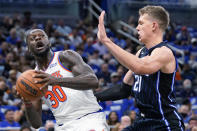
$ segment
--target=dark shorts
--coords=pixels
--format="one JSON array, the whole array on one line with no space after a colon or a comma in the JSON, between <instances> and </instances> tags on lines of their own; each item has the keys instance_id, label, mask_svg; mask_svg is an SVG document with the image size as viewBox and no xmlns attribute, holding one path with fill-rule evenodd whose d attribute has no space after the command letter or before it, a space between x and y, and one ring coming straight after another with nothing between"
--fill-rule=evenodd
<instances>
[{"instance_id":1,"label":"dark shorts","mask_svg":"<svg viewBox=\"0 0 197 131\"><path fill-rule=\"evenodd\" d=\"M178 120L170 120L166 121L157 119L153 119L141 117L138 117L134 123L130 126L122 130L125 131L183 131L185 130L184 123L182 121Z\"/></svg>"}]
</instances>

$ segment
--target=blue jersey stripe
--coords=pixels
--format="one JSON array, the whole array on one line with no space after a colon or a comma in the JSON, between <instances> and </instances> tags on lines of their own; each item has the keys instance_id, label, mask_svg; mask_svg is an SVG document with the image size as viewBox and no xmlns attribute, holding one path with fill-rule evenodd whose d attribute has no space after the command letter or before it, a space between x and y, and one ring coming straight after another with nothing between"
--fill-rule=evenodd
<instances>
[{"instance_id":1,"label":"blue jersey stripe","mask_svg":"<svg viewBox=\"0 0 197 131\"><path fill-rule=\"evenodd\" d=\"M170 97L170 96L173 92L174 88L174 83L176 72L176 70L173 74L172 82L171 86L171 90L168 96L169 99L172 103L173 101Z\"/></svg>"},{"instance_id":2,"label":"blue jersey stripe","mask_svg":"<svg viewBox=\"0 0 197 131\"><path fill-rule=\"evenodd\" d=\"M176 111L174 111L175 114L179 120L179 127L181 127L181 131L184 131L184 129L183 129L180 116L178 115Z\"/></svg>"},{"instance_id":3,"label":"blue jersey stripe","mask_svg":"<svg viewBox=\"0 0 197 131\"><path fill-rule=\"evenodd\" d=\"M161 101L161 96L159 91L159 87L160 75L160 71L158 71L157 77L157 81L156 85L157 83L156 88L157 86L158 99L160 112L162 116L162 121L163 119L165 123L168 128L168 131L171 131L169 125L168 121L165 119L164 114L162 108L161 104L162 106Z\"/></svg>"}]
</instances>

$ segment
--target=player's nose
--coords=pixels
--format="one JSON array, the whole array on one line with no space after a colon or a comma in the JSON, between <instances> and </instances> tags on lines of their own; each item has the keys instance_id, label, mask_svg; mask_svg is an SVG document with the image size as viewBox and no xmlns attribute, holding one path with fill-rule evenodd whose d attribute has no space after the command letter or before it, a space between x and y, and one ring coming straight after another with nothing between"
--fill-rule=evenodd
<instances>
[{"instance_id":1,"label":"player's nose","mask_svg":"<svg viewBox=\"0 0 197 131\"><path fill-rule=\"evenodd\" d=\"M136 28L137 31L139 31L139 24Z\"/></svg>"},{"instance_id":2,"label":"player's nose","mask_svg":"<svg viewBox=\"0 0 197 131\"><path fill-rule=\"evenodd\" d=\"M36 36L35 39L36 41L41 40L41 37L40 36Z\"/></svg>"}]
</instances>

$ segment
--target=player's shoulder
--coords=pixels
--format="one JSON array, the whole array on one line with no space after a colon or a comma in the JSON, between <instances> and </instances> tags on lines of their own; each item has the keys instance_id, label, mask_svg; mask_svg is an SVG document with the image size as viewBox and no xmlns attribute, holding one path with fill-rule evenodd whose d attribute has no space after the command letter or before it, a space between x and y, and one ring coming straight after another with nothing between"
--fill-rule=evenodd
<instances>
[{"instance_id":1,"label":"player's shoulder","mask_svg":"<svg viewBox=\"0 0 197 131\"><path fill-rule=\"evenodd\" d=\"M66 50L62 51L59 51L59 55L62 56L68 56L73 55L77 55L79 54L75 51L71 50Z\"/></svg>"},{"instance_id":2,"label":"player's shoulder","mask_svg":"<svg viewBox=\"0 0 197 131\"><path fill-rule=\"evenodd\" d=\"M76 51L70 50L63 50L65 51L60 51L59 53L59 57L62 58L69 58L67 59L75 57L80 57L80 56Z\"/></svg>"},{"instance_id":3,"label":"player's shoulder","mask_svg":"<svg viewBox=\"0 0 197 131\"><path fill-rule=\"evenodd\" d=\"M160 46L162 47L156 48L154 49L153 52L161 55L172 56L173 56L173 52L172 51L169 47L165 46Z\"/></svg>"},{"instance_id":4,"label":"player's shoulder","mask_svg":"<svg viewBox=\"0 0 197 131\"><path fill-rule=\"evenodd\" d=\"M69 62L77 62L82 61L79 59L81 59L80 55L75 51L71 50L63 50L65 51L60 51L59 54L59 58L61 61L65 61L65 60Z\"/></svg>"}]
</instances>

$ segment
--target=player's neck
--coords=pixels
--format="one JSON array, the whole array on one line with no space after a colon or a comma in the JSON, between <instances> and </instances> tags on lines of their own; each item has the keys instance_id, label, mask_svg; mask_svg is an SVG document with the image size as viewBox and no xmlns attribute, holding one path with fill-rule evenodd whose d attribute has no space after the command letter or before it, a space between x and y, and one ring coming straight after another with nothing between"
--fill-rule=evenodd
<instances>
[{"instance_id":1,"label":"player's neck","mask_svg":"<svg viewBox=\"0 0 197 131\"><path fill-rule=\"evenodd\" d=\"M147 48L148 49L149 49L155 46L163 41L163 35L162 37L154 36L153 35L152 39L148 39L150 40L146 42L145 45Z\"/></svg>"},{"instance_id":2,"label":"player's neck","mask_svg":"<svg viewBox=\"0 0 197 131\"><path fill-rule=\"evenodd\" d=\"M41 57L37 57L36 59L37 65L39 69L45 71L48 67L52 58L54 54L55 53L50 50L47 54L46 56Z\"/></svg>"}]
</instances>

